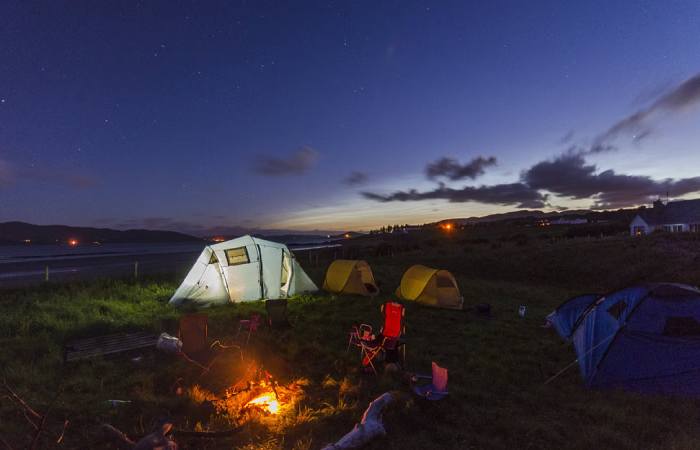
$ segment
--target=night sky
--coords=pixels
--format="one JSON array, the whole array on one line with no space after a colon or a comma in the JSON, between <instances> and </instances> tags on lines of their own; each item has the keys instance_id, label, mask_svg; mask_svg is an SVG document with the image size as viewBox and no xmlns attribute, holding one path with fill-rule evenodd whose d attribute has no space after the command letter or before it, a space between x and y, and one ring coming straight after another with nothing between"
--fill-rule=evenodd
<instances>
[{"instance_id":1,"label":"night sky","mask_svg":"<svg viewBox=\"0 0 700 450\"><path fill-rule=\"evenodd\" d=\"M517 209L614 208L645 204L657 197L692 198L700 193L700 50L700 1L415 2L411 1L288 2L66 1L23 1L0 2L0 220L124 228L161 228L202 234L237 229L324 230L367 229L389 223L421 223L449 217L467 217Z\"/></svg>"}]
</instances>

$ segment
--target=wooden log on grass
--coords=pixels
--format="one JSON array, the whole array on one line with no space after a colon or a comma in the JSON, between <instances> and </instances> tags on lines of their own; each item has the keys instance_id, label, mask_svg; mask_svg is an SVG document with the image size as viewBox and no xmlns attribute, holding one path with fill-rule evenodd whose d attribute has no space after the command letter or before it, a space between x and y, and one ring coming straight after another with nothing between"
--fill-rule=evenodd
<instances>
[{"instance_id":1,"label":"wooden log on grass","mask_svg":"<svg viewBox=\"0 0 700 450\"><path fill-rule=\"evenodd\" d=\"M349 432L338 441L323 448L323 450L336 450L357 448L366 444L377 437L387 434L382 421L382 413L385 407L396 400L396 396L390 392L386 392L371 402L364 413L360 423L356 424L352 431Z\"/></svg>"}]
</instances>

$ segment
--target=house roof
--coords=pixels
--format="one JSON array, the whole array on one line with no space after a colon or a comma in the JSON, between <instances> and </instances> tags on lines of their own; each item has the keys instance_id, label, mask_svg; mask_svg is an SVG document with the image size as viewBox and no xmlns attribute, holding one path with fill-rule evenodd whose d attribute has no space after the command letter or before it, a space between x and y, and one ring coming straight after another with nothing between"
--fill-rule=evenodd
<instances>
[{"instance_id":1,"label":"house roof","mask_svg":"<svg viewBox=\"0 0 700 450\"><path fill-rule=\"evenodd\" d=\"M700 223L700 199L692 200L670 202L665 205L660 205L640 211L639 215L648 225L679 224Z\"/></svg>"}]
</instances>

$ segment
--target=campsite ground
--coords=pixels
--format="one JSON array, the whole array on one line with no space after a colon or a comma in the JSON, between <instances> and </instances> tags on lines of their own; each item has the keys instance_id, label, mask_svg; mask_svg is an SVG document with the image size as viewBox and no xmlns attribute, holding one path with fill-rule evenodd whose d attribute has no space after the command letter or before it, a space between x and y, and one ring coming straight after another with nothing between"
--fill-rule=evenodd
<instances>
[{"instance_id":1,"label":"campsite ground","mask_svg":"<svg viewBox=\"0 0 700 450\"><path fill-rule=\"evenodd\" d=\"M563 239L554 231L510 234L491 227L450 233L418 234L385 239L353 240L344 249L345 256L361 256L370 262L383 293L373 299L321 294L296 298L290 302L291 330L259 332L249 356L274 374L282 384L303 379L304 395L274 418L250 423L232 437L198 441L179 438L183 448L318 448L341 437L358 421L368 402L386 390L409 392L400 374L369 376L358 371L357 353L346 353L347 331L354 322L379 322L379 304L390 299L403 271L415 262L452 270L466 300L466 311L439 310L407 304L408 370L428 372L432 360L448 368L450 396L443 401L425 404L407 395L384 414L388 436L373 443L369 448L695 448L700 438L700 405L696 400L643 396L620 392L596 392L583 388L576 366L546 387L543 382L574 359L573 351L549 329L540 328L545 315L570 296L587 292L602 292L639 281L677 281L700 285L699 242L694 236L654 236L638 240L624 237ZM138 362L123 356L63 365L61 347L65 340L127 330L175 331L180 312L165 304L183 274L169 274L139 282L111 280L0 291L0 374L15 391L40 413L49 410L42 447L84 448L98 441L100 423L111 423L132 436L145 435L153 418L169 413L181 429L225 429L231 424L203 398L235 382L244 368L237 358L225 358L207 375L185 361L150 351ZM20 410L4 393L0 400L0 436L10 448L25 448L36 433ZM211 338L227 338L236 332L238 320L264 308L259 302L208 309ZM300 256L301 264L320 286L330 254L324 254L316 265ZM492 318L480 317L469 309L478 303L492 304ZM116 409L107 405L108 398L133 401ZM54 443L66 420L70 421L61 444ZM519 304L529 306L525 319L516 315ZM172 386L185 386L185 395L176 396Z\"/></svg>"}]
</instances>

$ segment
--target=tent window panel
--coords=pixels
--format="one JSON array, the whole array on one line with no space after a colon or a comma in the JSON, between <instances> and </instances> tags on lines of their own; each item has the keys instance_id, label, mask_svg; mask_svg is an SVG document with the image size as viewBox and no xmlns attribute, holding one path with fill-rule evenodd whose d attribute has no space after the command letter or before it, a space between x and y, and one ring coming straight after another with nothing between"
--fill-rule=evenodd
<instances>
[{"instance_id":1,"label":"tent window panel","mask_svg":"<svg viewBox=\"0 0 700 450\"><path fill-rule=\"evenodd\" d=\"M666 320L663 332L664 336L679 337L696 336L700 337L700 323L693 317L668 317Z\"/></svg>"},{"instance_id":2,"label":"tent window panel","mask_svg":"<svg viewBox=\"0 0 700 450\"><path fill-rule=\"evenodd\" d=\"M238 248L230 249L225 250L227 261L229 266L237 265L246 264L250 262L248 254L246 247L242 247Z\"/></svg>"},{"instance_id":3,"label":"tent window panel","mask_svg":"<svg viewBox=\"0 0 700 450\"><path fill-rule=\"evenodd\" d=\"M617 319L619 319L622 314L625 310L627 306L626 302L625 302L621 300L607 310L608 313Z\"/></svg>"}]
</instances>

